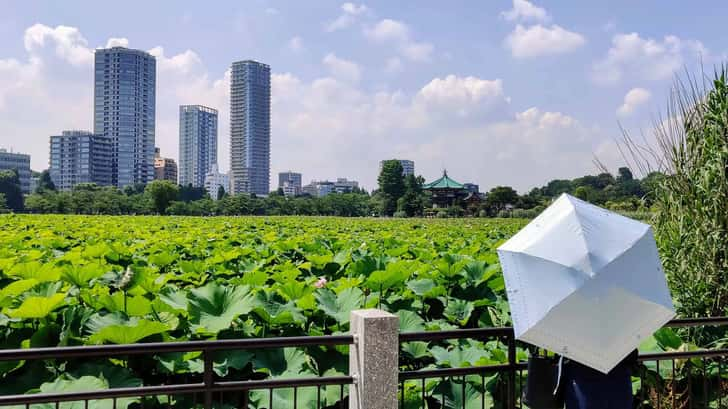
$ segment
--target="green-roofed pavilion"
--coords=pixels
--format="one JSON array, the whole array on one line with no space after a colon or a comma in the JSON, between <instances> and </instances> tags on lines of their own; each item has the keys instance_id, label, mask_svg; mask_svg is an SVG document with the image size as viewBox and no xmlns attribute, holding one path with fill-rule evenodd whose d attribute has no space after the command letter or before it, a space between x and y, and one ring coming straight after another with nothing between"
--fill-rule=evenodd
<instances>
[{"instance_id":1,"label":"green-roofed pavilion","mask_svg":"<svg viewBox=\"0 0 728 409\"><path fill-rule=\"evenodd\" d=\"M463 184L460 183L450 178L445 170L442 177L432 182L423 185L423 189L431 192L433 205L436 208L446 208L455 205L456 201L463 199L468 193Z\"/></svg>"},{"instance_id":2,"label":"green-roofed pavilion","mask_svg":"<svg viewBox=\"0 0 728 409\"><path fill-rule=\"evenodd\" d=\"M423 189L430 189L428 190L437 189L454 189L459 190L464 189L464 185L459 183L452 179L447 175L447 171L445 170L442 177L438 179L433 182L423 185Z\"/></svg>"}]
</instances>

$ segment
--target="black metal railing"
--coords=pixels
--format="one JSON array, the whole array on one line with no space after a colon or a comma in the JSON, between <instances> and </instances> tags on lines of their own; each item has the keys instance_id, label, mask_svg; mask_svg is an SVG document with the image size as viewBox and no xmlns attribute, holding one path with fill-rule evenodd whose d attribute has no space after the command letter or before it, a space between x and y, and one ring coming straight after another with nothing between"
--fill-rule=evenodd
<instances>
[{"instance_id":1,"label":"black metal railing","mask_svg":"<svg viewBox=\"0 0 728 409\"><path fill-rule=\"evenodd\" d=\"M214 375L214 353L222 351L317 347L351 345L355 338L350 335L294 337L140 344L0 350L0 361L36 361L105 358L127 359L136 355L155 355L169 353L200 352L204 363L201 377L190 382L63 393L44 393L0 396L0 407L11 405L22 408L33 409L39 404L56 404L48 407L65 408L60 402L82 402L81 407L97 407L89 404L103 400L110 402L109 407L144 407L145 397L167 398L167 404L157 406L207 408L228 407L278 409L299 408L297 394L301 389L314 388L318 397L316 409L346 407L347 388L354 382L351 376L230 380ZM498 363L484 365L451 367L435 367L425 360L411 359L400 353L399 407L431 409L480 408L514 409L524 407L519 395L527 375L525 361L517 355L519 344L510 327L400 333L400 349L411 343L423 343L426 349L460 340L471 340L494 343L492 347L505 354ZM642 408L715 408L728 407L728 368L725 361L728 356L728 349L719 346L713 349L681 350L640 355L641 369L634 377L636 405ZM728 325L728 317L673 320L665 326L687 331L707 327ZM321 395L330 387L338 389L336 406L327 406ZM291 399L281 405L275 404L274 393L282 389L292 390ZM255 403L249 401L250 391L264 391L268 398ZM132 406L116 405L124 398L139 398ZM191 398L181 404L171 404L179 395Z\"/></svg>"},{"instance_id":2,"label":"black metal railing","mask_svg":"<svg viewBox=\"0 0 728 409\"><path fill-rule=\"evenodd\" d=\"M434 368L401 371L399 378L399 408L417 407L430 409L483 408L498 408L511 409L524 407L520 394L526 378L527 362L518 360L516 352L518 345L523 346L514 337L512 327L498 328L469 329L433 332L400 333L400 343L411 342L426 342L430 348L434 343L459 339L484 340L496 340L507 350L506 363L478 366ZM641 354L638 359L641 364L639 372L634 374L634 380L639 382L634 400L639 408L728 408L728 375L728 368L725 361L728 356L728 348L685 350ZM674 319L665 326L671 328L692 328L728 325L728 317Z\"/></svg>"},{"instance_id":3,"label":"black metal railing","mask_svg":"<svg viewBox=\"0 0 728 409\"><path fill-rule=\"evenodd\" d=\"M113 408L122 407L116 403L123 398L141 398L138 407L144 407L144 397L166 397L167 404L162 407L201 407L209 409L232 404L246 409L249 405L248 397L250 391L264 390L268 392L268 400L263 407L274 408L274 390L293 389L293 401L290 407L297 408L296 396L300 388L317 388L318 407L322 409L321 388L330 386L339 387L341 402L345 396L345 386L351 384L354 379L350 376L306 377L298 378L224 381L216 378L214 371L214 353L221 351L257 350L275 348L351 345L354 338L350 335L330 335L326 336L311 336L205 341L170 342L133 344L0 350L0 361L34 361L80 359L96 357L111 358L117 357L126 358L135 355L151 355L186 352L201 352L204 365L200 382L157 385L62 393L44 393L0 396L0 408L12 405L33 409L35 404L54 404L57 409L61 402L82 402L85 409L93 402L108 401ZM171 404L180 395L192 398L181 405ZM236 398L229 398L232 402L226 401L225 394L237 392Z\"/></svg>"}]
</instances>

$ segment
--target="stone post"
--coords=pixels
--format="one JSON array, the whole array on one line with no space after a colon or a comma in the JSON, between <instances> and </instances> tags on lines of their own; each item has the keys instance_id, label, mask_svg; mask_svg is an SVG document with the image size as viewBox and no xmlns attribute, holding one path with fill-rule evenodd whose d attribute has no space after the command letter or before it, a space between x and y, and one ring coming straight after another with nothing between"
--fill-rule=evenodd
<instances>
[{"instance_id":1,"label":"stone post","mask_svg":"<svg viewBox=\"0 0 728 409\"><path fill-rule=\"evenodd\" d=\"M398 316L376 309L352 310L350 321L351 332L355 339L350 349L349 371L354 380L349 396L349 409L391 409L399 407L397 402L399 368L398 364L399 346L399 320Z\"/></svg>"}]
</instances>

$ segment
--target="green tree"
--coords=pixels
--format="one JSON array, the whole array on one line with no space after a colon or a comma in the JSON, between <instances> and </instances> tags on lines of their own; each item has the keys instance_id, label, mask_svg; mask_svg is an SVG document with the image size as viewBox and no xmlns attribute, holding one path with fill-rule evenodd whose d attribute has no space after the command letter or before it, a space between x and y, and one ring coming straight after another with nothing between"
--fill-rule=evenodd
<instances>
[{"instance_id":1,"label":"green tree","mask_svg":"<svg viewBox=\"0 0 728 409\"><path fill-rule=\"evenodd\" d=\"M402 197L399 198L397 207L399 211L402 211L409 217L421 215L424 207L423 192L422 187L424 180L420 177L416 177L410 174L405 177L405 191Z\"/></svg>"},{"instance_id":2,"label":"green tree","mask_svg":"<svg viewBox=\"0 0 728 409\"><path fill-rule=\"evenodd\" d=\"M38 185L36 189L36 193L41 193L45 191L56 191L56 187L54 183L51 178L49 170L44 170L40 173L39 178Z\"/></svg>"},{"instance_id":3,"label":"green tree","mask_svg":"<svg viewBox=\"0 0 728 409\"><path fill-rule=\"evenodd\" d=\"M4 195L7 208L8 208L14 211L22 211L24 207L24 200L21 188L19 176L17 170L12 170L0 171L0 193Z\"/></svg>"},{"instance_id":4,"label":"green tree","mask_svg":"<svg viewBox=\"0 0 728 409\"><path fill-rule=\"evenodd\" d=\"M589 195L591 188L592 187L586 186L578 186L574 192L574 195L578 198L585 201L589 201Z\"/></svg>"},{"instance_id":5,"label":"green tree","mask_svg":"<svg viewBox=\"0 0 728 409\"><path fill-rule=\"evenodd\" d=\"M382 214L388 216L392 216L397 209L397 201L405 194L405 186L403 174L403 169L401 163L397 160L386 160L383 164L378 180L379 190L382 195Z\"/></svg>"},{"instance_id":6,"label":"green tree","mask_svg":"<svg viewBox=\"0 0 728 409\"><path fill-rule=\"evenodd\" d=\"M8 209L6 203L5 197L4 194L0 193L0 213Z\"/></svg>"},{"instance_id":7,"label":"green tree","mask_svg":"<svg viewBox=\"0 0 728 409\"><path fill-rule=\"evenodd\" d=\"M621 182L630 181L634 179L631 170L627 167L620 167L618 170L617 182Z\"/></svg>"},{"instance_id":8,"label":"green tree","mask_svg":"<svg viewBox=\"0 0 728 409\"><path fill-rule=\"evenodd\" d=\"M176 184L166 180L154 180L146 186L145 193L150 196L156 210L158 214L165 214L167 207L178 198L180 189Z\"/></svg>"},{"instance_id":9,"label":"green tree","mask_svg":"<svg viewBox=\"0 0 728 409\"><path fill-rule=\"evenodd\" d=\"M505 209L507 205L512 205L516 204L519 198L518 194L512 187L506 186L498 186L491 189L486 196L485 204L491 215L495 215L500 211Z\"/></svg>"},{"instance_id":10,"label":"green tree","mask_svg":"<svg viewBox=\"0 0 728 409\"><path fill-rule=\"evenodd\" d=\"M221 200L222 199L226 196L226 192L224 187L221 185L220 185L217 192L217 200Z\"/></svg>"}]
</instances>

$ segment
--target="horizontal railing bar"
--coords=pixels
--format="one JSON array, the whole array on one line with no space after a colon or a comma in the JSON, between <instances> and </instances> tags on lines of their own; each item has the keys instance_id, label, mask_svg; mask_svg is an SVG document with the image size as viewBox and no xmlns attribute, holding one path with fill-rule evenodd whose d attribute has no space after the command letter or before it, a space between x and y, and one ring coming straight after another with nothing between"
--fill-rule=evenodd
<instances>
[{"instance_id":1,"label":"horizontal railing bar","mask_svg":"<svg viewBox=\"0 0 728 409\"><path fill-rule=\"evenodd\" d=\"M311 387L331 385L348 385L353 383L353 377L349 376L333 376L329 377L318 377L298 378L245 381L234 381L216 382L210 390L217 392L268 389L275 389L295 387Z\"/></svg>"},{"instance_id":2,"label":"horizontal railing bar","mask_svg":"<svg viewBox=\"0 0 728 409\"><path fill-rule=\"evenodd\" d=\"M399 342L425 341L429 341L453 339L472 338L472 339L505 336L503 337L513 336L513 331L511 327L496 327L492 328L461 329L441 331L429 331L411 332L399 333Z\"/></svg>"},{"instance_id":3,"label":"horizontal railing bar","mask_svg":"<svg viewBox=\"0 0 728 409\"><path fill-rule=\"evenodd\" d=\"M205 391L205 386L202 382L193 384L180 384L142 387L135 387L117 388L92 391L61 393L49 393L29 394L0 396L0 405L9 405L46 403L108 399L130 397L138 397L154 395L168 395L201 393Z\"/></svg>"},{"instance_id":4,"label":"horizontal railing bar","mask_svg":"<svg viewBox=\"0 0 728 409\"><path fill-rule=\"evenodd\" d=\"M94 345L84 346L17 349L0 350L0 361L21 360L31 360L99 356L111 356L149 354L181 352L276 348L291 347L349 345L353 343L353 335L330 335L328 336L302 336L290 337L237 339L205 341L164 342L117 345Z\"/></svg>"},{"instance_id":5,"label":"horizontal railing bar","mask_svg":"<svg viewBox=\"0 0 728 409\"><path fill-rule=\"evenodd\" d=\"M494 373L501 373L513 370L512 366L508 364L499 364L497 365L479 366L455 368L441 368L424 370L410 371L402 371L399 375L399 381L418 379L435 378L457 376L478 375L491 372ZM515 365L515 370L526 369L528 364L524 363L519 363Z\"/></svg>"},{"instance_id":6,"label":"horizontal railing bar","mask_svg":"<svg viewBox=\"0 0 728 409\"><path fill-rule=\"evenodd\" d=\"M329 377L317 377L238 381L216 382L208 389L204 383L133 387L108 389L96 391L61 393L31 394L0 396L0 405L26 404L48 403L70 401L97 400L131 397L138 397L154 395L205 393L205 391L222 392L265 389L275 389L295 387L310 387L334 385L348 385L353 383L353 378L349 376L333 376Z\"/></svg>"},{"instance_id":7,"label":"horizontal railing bar","mask_svg":"<svg viewBox=\"0 0 728 409\"><path fill-rule=\"evenodd\" d=\"M684 318L674 319L669 322L664 326L668 327L682 327L705 326L713 326L728 325L728 317L705 317L703 318Z\"/></svg>"},{"instance_id":8,"label":"horizontal railing bar","mask_svg":"<svg viewBox=\"0 0 728 409\"><path fill-rule=\"evenodd\" d=\"M686 351L671 351L651 353L639 354L638 361L672 360L677 359L704 358L720 357L724 357L728 356L728 349L719 349L707 350L700 349L702 350Z\"/></svg>"}]
</instances>

